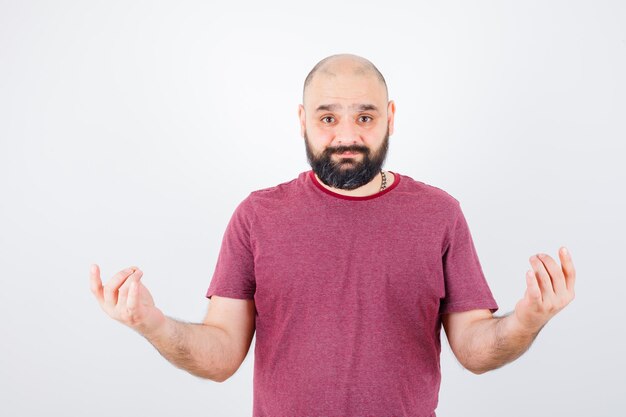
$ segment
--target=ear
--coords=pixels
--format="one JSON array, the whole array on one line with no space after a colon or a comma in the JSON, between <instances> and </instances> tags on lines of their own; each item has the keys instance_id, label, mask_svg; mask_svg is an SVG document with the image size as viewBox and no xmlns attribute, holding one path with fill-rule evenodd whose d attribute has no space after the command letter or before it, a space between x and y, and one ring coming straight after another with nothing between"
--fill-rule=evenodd
<instances>
[{"instance_id":1,"label":"ear","mask_svg":"<svg viewBox=\"0 0 626 417\"><path fill-rule=\"evenodd\" d=\"M305 110L302 104L299 104L298 109L299 122L300 122L301 135L304 139L304 134L306 126L306 117Z\"/></svg>"},{"instance_id":2,"label":"ear","mask_svg":"<svg viewBox=\"0 0 626 417\"><path fill-rule=\"evenodd\" d=\"M394 128L395 104L394 101L390 100L388 104L388 110L387 108L388 118L389 133L390 137L393 134Z\"/></svg>"}]
</instances>

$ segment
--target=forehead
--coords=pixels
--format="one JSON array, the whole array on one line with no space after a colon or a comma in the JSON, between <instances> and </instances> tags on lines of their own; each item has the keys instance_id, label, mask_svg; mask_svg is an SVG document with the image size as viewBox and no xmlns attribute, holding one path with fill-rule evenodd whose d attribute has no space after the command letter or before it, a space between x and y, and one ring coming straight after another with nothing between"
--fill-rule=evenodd
<instances>
[{"instance_id":1,"label":"forehead","mask_svg":"<svg viewBox=\"0 0 626 417\"><path fill-rule=\"evenodd\" d=\"M362 103L369 102L377 104L379 106L383 106L386 101L386 96L384 86L376 76L371 74L318 73L307 87L304 106L308 109L314 110L321 104L341 104L344 109L356 102Z\"/></svg>"}]
</instances>

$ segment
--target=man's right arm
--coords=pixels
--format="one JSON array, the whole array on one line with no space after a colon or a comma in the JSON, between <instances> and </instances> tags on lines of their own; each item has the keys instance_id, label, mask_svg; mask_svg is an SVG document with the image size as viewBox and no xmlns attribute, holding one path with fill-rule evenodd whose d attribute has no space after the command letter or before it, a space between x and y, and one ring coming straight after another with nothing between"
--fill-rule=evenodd
<instances>
[{"instance_id":1,"label":"man's right arm","mask_svg":"<svg viewBox=\"0 0 626 417\"><path fill-rule=\"evenodd\" d=\"M255 308L253 300L244 300L213 296L208 313L202 324L185 323L166 316L156 307L149 291L140 281L143 272L136 267L131 267L118 272L104 287L101 282L99 267L93 264L90 271L90 286L101 307L109 316L133 329L142 335L172 364L197 376L219 382L223 382L237 370L247 355L255 329Z\"/></svg>"},{"instance_id":2,"label":"man's right arm","mask_svg":"<svg viewBox=\"0 0 626 417\"><path fill-rule=\"evenodd\" d=\"M233 349L229 348L229 339L226 331L218 327L206 324L188 323L182 322L167 316L163 326L155 332L143 335L159 352L162 356L174 365L196 376L219 382L225 381L238 367L232 356Z\"/></svg>"}]
</instances>

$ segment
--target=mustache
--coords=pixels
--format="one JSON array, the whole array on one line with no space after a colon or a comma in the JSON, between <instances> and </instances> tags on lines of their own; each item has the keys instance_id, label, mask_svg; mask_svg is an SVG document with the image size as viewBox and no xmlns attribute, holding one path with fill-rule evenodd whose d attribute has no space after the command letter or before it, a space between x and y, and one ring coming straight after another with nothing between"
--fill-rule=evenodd
<instances>
[{"instance_id":1,"label":"mustache","mask_svg":"<svg viewBox=\"0 0 626 417\"><path fill-rule=\"evenodd\" d=\"M336 153L340 154L346 152L357 152L367 154L369 153L369 149L367 147L360 145L352 145L348 146L339 146L330 148L326 148L325 153L329 155L332 154Z\"/></svg>"}]
</instances>

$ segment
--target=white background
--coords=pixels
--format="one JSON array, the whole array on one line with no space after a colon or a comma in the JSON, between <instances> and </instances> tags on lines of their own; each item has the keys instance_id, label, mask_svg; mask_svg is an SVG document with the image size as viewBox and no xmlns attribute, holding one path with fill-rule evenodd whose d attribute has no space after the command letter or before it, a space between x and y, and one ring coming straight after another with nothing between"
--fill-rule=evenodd
<instances>
[{"instance_id":1,"label":"white background","mask_svg":"<svg viewBox=\"0 0 626 417\"><path fill-rule=\"evenodd\" d=\"M368 57L386 77L390 98L397 102L396 123L385 168L444 189L462 203L486 277L503 315L523 296L529 256L542 251L555 258L561 244L571 249L577 270L576 299L547 325L527 353L516 361L479 377L460 367L442 334L442 382L437 416L610 416L625 410L624 297L626 110L626 3L619 1L442 1L422 2L364 1L265 2L149 1L0 1L0 397L1 416L67 415L251 416L254 342L240 370L224 384L198 379L171 365L141 336L105 315L89 291L89 264L99 263L106 281L121 268L137 264L144 272L143 280L166 315L198 323L207 309L207 291L225 227L236 205L252 191L288 181L309 168L296 116L304 78L316 62L331 54L346 52Z\"/></svg>"}]
</instances>

